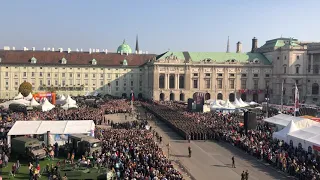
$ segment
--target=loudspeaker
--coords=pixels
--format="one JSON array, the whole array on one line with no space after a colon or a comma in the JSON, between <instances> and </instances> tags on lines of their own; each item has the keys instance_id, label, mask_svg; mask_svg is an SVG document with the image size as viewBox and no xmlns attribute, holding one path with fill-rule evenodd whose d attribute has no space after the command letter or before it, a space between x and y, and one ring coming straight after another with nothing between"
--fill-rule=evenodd
<instances>
[{"instance_id":1,"label":"loudspeaker","mask_svg":"<svg viewBox=\"0 0 320 180\"><path fill-rule=\"evenodd\" d=\"M192 109L192 103L195 101L191 98L189 98L187 102L188 102L188 106L187 107L188 111L191 111Z\"/></svg>"},{"instance_id":2,"label":"loudspeaker","mask_svg":"<svg viewBox=\"0 0 320 180\"><path fill-rule=\"evenodd\" d=\"M248 130L256 129L257 123L256 114L251 112L247 112L249 111L245 112L244 113L244 127L246 135Z\"/></svg>"}]
</instances>

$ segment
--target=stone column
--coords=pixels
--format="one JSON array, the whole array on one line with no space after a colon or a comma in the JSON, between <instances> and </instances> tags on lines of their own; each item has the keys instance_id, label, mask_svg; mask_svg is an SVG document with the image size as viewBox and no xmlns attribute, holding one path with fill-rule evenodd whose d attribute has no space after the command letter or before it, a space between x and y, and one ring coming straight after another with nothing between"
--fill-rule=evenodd
<instances>
[{"instance_id":1,"label":"stone column","mask_svg":"<svg viewBox=\"0 0 320 180\"><path fill-rule=\"evenodd\" d=\"M190 90L191 88L190 84L191 78L191 74L189 73L191 73L189 69L188 70L188 66L185 71L185 75L184 79L185 83L185 88L186 90Z\"/></svg>"},{"instance_id":2,"label":"stone column","mask_svg":"<svg viewBox=\"0 0 320 180\"><path fill-rule=\"evenodd\" d=\"M177 81L176 89L179 89L179 74L176 74L176 83Z\"/></svg>"},{"instance_id":3,"label":"stone column","mask_svg":"<svg viewBox=\"0 0 320 180\"><path fill-rule=\"evenodd\" d=\"M311 56L311 69L310 73L313 74L314 70L313 64L314 62L314 57L312 53Z\"/></svg>"},{"instance_id":4,"label":"stone column","mask_svg":"<svg viewBox=\"0 0 320 180\"><path fill-rule=\"evenodd\" d=\"M169 79L168 78L168 74L164 74L165 78L165 89L166 89L170 88L168 87L168 83Z\"/></svg>"}]
</instances>

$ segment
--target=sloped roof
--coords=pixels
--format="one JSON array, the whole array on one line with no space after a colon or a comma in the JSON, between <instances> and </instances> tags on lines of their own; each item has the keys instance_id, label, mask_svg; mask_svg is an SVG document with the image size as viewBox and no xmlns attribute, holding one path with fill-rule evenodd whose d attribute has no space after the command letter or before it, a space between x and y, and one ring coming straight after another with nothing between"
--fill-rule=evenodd
<instances>
[{"instance_id":1,"label":"sloped roof","mask_svg":"<svg viewBox=\"0 0 320 180\"><path fill-rule=\"evenodd\" d=\"M266 41L266 43L257 50L260 51L258 50L263 51L268 51L275 50L275 49L283 47L290 44L290 46L296 47L300 47L301 45L298 44L298 39L288 38L278 38L274 39Z\"/></svg>"},{"instance_id":2,"label":"sloped roof","mask_svg":"<svg viewBox=\"0 0 320 180\"><path fill-rule=\"evenodd\" d=\"M236 53L216 52L187 52L189 51L181 52L173 52L169 51L161 55L157 56L157 59L164 59L169 56L172 55L177 57L178 59L183 60L187 60L191 59L191 61L195 62L199 62L204 60L206 59L210 59L218 63L223 63L233 59L241 63L247 63L251 60L259 59L263 65L271 65L271 63L263 54L259 53Z\"/></svg>"},{"instance_id":3,"label":"sloped roof","mask_svg":"<svg viewBox=\"0 0 320 180\"><path fill-rule=\"evenodd\" d=\"M121 64L125 58L129 66L139 66L147 62L157 55L153 54L127 54L129 55L124 54L122 55L118 53L110 53L106 54L102 52L98 53L93 53L89 54L88 52L73 52L69 53L65 52L40 51L35 51L9 50L0 50L0 56L1 60L0 64L8 64L12 65L19 64L30 64L30 61L33 57L37 59L36 64L31 65L60 65L64 66L68 65L87 66L121 66ZM98 65L91 65L92 58L96 60ZM61 61L64 57L67 61L66 65L61 63Z\"/></svg>"}]
</instances>

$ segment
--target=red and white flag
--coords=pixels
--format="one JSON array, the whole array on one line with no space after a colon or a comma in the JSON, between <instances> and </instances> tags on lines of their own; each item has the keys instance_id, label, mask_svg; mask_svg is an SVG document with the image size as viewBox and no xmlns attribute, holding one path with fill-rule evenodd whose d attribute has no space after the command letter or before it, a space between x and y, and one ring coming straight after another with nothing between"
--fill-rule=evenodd
<instances>
[{"instance_id":1,"label":"red and white flag","mask_svg":"<svg viewBox=\"0 0 320 180\"><path fill-rule=\"evenodd\" d=\"M299 91L297 86L295 83L295 112L299 111Z\"/></svg>"}]
</instances>

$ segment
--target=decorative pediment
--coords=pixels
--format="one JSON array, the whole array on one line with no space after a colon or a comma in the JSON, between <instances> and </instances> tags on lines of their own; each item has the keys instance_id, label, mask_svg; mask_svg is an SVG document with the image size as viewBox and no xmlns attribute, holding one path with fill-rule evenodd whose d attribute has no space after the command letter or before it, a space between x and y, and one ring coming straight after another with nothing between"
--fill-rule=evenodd
<instances>
[{"instance_id":1,"label":"decorative pediment","mask_svg":"<svg viewBox=\"0 0 320 180\"><path fill-rule=\"evenodd\" d=\"M64 58L61 59L61 64L67 64L67 60Z\"/></svg>"},{"instance_id":2,"label":"decorative pediment","mask_svg":"<svg viewBox=\"0 0 320 180\"><path fill-rule=\"evenodd\" d=\"M260 69L256 68L254 68L253 70L252 68L252 73L260 73Z\"/></svg>"},{"instance_id":3,"label":"decorative pediment","mask_svg":"<svg viewBox=\"0 0 320 180\"><path fill-rule=\"evenodd\" d=\"M204 72L209 73L207 72L212 72L212 69L210 68L204 68Z\"/></svg>"},{"instance_id":4,"label":"decorative pediment","mask_svg":"<svg viewBox=\"0 0 320 180\"><path fill-rule=\"evenodd\" d=\"M192 68L192 72L199 72L199 68Z\"/></svg>"},{"instance_id":5,"label":"decorative pediment","mask_svg":"<svg viewBox=\"0 0 320 180\"><path fill-rule=\"evenodd\" d=\"M235 68L228 68L228 72L231 73L235 73L236 72Z\"/></svg>"},{"instance_id":6,"label":"decorative pediment","mask_svg":"<svg viewBox=\"0 0 320 180\"><path fill-rule=\"evenodd\" d=\"M34 57L33 57L30 59L30 63L35 64L37 63L37 59Z\"/></svg>"},{"instance_id":7,"label":"decorative pediment","mask_svg":"<svg viewBox=\"0 0 320 180\"><path fill-rule=\"evenodd\" d=\"M175 67L169 67L169 71L172 72L176 71L175 70Z\"/></svg>"},{"instance_id":8,"label":"decorative pediment","mask_svg":"<svg viewBox=\"0 0 320 180\"><path fill-rule=\"evenodd\" d=\"M243 73L248 73L248 69L246 68L240 68L240 72Z\"/></svg>"},{"instance_id":9,"label":"decorative pediment","mask_svg":"<svg viewBox=\"0 0 320 180\"><path fill-rule=\"evenodd\" d=\"M166 70L166 68L164 67L159 67L159 71L161 72L165 72Z\"/></svg>"},{"instance_id":10,"label":"decorative pediment","mask_svg":"<svg viewBox=\"0 0 320 180\"><path fill-rule=\"evenodd\" d=\"M91 62L92 65L97 65L97 62L94 58Z\"/></svg>"},{"instance_id":11,"label":"decorative pediment","mask_svg":"<svg viewBox=\"0 0 320 180\"><path fill-rule=\"evenodd\" d=\"M216 72L219 73L223 73L223 68L216 68Z\"/></svg>"}]
</instances>

